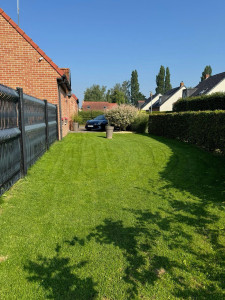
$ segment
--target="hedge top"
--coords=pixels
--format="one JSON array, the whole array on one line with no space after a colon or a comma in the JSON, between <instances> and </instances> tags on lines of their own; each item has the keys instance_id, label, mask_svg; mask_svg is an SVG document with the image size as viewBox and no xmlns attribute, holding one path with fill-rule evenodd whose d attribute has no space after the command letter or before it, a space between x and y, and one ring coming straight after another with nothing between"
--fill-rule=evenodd
<instances>
[{"instance_id":1,"label":"hedge top","mask_svg":"<svg viewBox=\"0 0 225 300\"><path fill-rule=\"evenodd\" d=\"M215 110L225 110L225 93L215 93L215 94L199 96L195 97L191 97L180 99L173 105L173 111L177 112L186 111L194 111Z\"/></svg>"}]
</instances>

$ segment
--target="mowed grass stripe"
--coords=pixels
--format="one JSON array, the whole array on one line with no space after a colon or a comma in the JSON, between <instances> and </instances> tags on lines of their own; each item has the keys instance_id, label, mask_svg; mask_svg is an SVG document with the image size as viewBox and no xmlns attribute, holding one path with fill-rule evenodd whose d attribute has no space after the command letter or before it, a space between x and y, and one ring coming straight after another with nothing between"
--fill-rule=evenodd
<instances>
[{"instance_id":1,"label":"mowed grass stripe","mask_svg":"<svg viewBox=\"0 0 225 300\"><path fill-rule=\"evenodd\" d=\"M225 184L224 159L210 154L189 145L166 139L134 134L115 134L112 140L104 139L104 133L88 133L86 134L71 134L62 141L54 144L51 148L29 171L27 177L21 180L1 198L0 229L0 299L170 299L224 299L224 264L225 230L224 226Z\"/></svg>"}]
</instances>

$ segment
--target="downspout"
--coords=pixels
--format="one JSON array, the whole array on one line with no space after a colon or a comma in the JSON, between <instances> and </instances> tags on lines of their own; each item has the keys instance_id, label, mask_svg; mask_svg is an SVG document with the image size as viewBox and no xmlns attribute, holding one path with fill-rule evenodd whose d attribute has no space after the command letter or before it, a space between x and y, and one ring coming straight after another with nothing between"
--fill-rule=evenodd
<instances>
[{"instance_id":1,"label":"downspout","mask_svg":"<svg viewBox=\"0 0 225 300\"><path fill-rule=\"evenodd\" d=\"M61 98L60 87L58 83L58 95L59 109L59 115L60 121L59 119L60 129L60 141L62 138L62 119L61 104Z\"/></svg>"}]
</instances>

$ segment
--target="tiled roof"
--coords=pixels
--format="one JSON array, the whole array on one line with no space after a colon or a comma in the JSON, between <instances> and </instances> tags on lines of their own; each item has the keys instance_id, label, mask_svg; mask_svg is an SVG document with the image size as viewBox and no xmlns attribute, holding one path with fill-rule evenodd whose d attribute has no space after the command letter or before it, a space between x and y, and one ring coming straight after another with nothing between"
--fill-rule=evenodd
<instances>
[{"instance_id":1,"label":"tiled roof","mask_svg":"<svg viewBox=\"0 0 225 300\"><path fill-rule=\"evenodd\" d=\"M202 95L206 94L212 89L220 82L225 79L225 72L223 72L209 77L201 82L195 87L196 89L196 91L190 96L195 96Z\"/></svg>"},{"instance_id":2,"label":"tiled roof","mask_svg":"<svg viewBox=\"0 0 225 300\"><path fill-rule=\"evenodd\" d=\"M31 38L27 35L26 34L11 18L0 8L0 14L20 35L34 48L47 62L57 71L60 76L63 76L64 74L63 70L62 70L46 55L44 51L41 50L37 44L33 42Z\"/></svg>"},{"instance_id":3,"label":"tiled roof","mask_svg":"<svg viewBox=\"0 0 225 300\"><path fill-rule=\"evenodd\" d=\"M75 94L72 94L72 96L75 100L79 100L78 99Z\"/></svg>"},{"instance_id":4,"label":"tiled roof","mask_svg":"<svg viewBox=\"0 0 225 300\"><path fill-rule=\"evenodd\" d=\"M111 109L118 106L118 104L116 103L100 102L84 101L83 101L82 105L82 109L85 110L98 110Z\"/></svg>"},{"instance_id":5,"label":"tiled roof","mask_svg":"<svg viewBox=\"0 0 225 300\"><path fill-rule=\"evenodd\" d=\"M181 87L180 86L175 88L174 88L165 93L164 95L159 98L159 100L158 100L154 103L152 107L155 108L160 106L168 100L169 100L169 98L173 96Z\"/></svg>"},{"instance_id":6,"label":"tiled roof","mask_svg":"<svg viewBox=\"0 0 225 300\"><path fill-rule=\"evenodd\" d=\"M154 98L159 94L156 94L152 96L152 100L150 96L143 104L142 104L140 108L142 109L148 104L152 101L154 100Z\"/></svg>"}]
</instances>

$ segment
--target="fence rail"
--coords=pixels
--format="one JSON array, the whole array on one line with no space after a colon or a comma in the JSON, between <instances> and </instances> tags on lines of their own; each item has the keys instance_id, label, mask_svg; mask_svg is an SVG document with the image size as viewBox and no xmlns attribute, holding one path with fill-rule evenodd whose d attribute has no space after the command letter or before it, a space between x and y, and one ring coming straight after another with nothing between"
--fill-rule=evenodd
<instances>
[{"instance_id":1,"label":"fence rail","mask_svg":"<svg viewBox=\"0 0 225 300\"><path fill-rule=\"evenodd\" d=\"M50 145L58 139L57 106L47 102L22 93L24 92L19 87L16 91L0 84L0 196L20 178L26 174L29 167L36 162L39 157L43 155Z\"/></svg>"}]
</instances>

